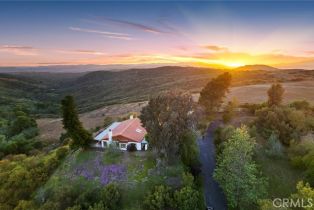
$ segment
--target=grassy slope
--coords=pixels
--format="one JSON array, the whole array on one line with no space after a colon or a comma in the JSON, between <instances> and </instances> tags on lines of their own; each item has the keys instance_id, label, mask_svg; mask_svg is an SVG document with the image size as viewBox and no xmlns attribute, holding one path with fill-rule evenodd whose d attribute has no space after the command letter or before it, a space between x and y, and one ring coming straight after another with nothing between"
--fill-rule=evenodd
<instances>
[{"instance_id":1,"label":"grassy slope","mask_svg":"<svg viewBox=\"0 0 314 210\"><path fill-rule=\"evenodd\" d=\"M297 182L303 179L303 172L300 170L292 166L289 159L284 151L284 156L279 158L273 157L268 156L265 152L263 145L265 144L265 140L261 139L263 138L259 136L257 138L257 146L254 158L260 169L263 175L267 178L268 182L268 198L281 198L288 197L295 192ZM246 112L239 112L236 116L232 121L232 126L238 127L244 124L249 125L253 123L255 117L251 115Z\"/></svg>"},{"instance_id":2,"label":"grassy slope","mask_svg":"<svg viewBox=\"0 0 314 210\"><path fill-rule=\"evenodd\" d=\"M160 171L160 174L156 172L156 165L155 160L151 157L149 152L138 152L130 153L117 151L115 152L87 150L88 151L79 151L68 156L64 162L50 179L38 192L40 194L45 194L45 191L50 191L64 185L74 185L79 181L81 186L93 188L102 186L99 182L101 176L97 170L97 159L101 158L101 166L107 167L114 166L120 166L126 169L126 174L115 179L114 174L108 175L108 177L112 177L112 181L118 183L122 191L122 208L127 210L136 209L140 209L142 204L142 200L149 191L154 185L169 183L169 180L175 180L176 184L180 184L180 177L183 172L183 168L181 164L177 164L176 166L172 166ZM94 174L93 179L89 180L77 173L85 167L90 172Z\"/></svg>"},{"instance_id":3,"label":"grassy slope","mask_svg":"<svg viewBox=\"0 0 314 210\"><path fill-rule=\"evenodd\" d=\"M273 158L269 157L261 150L259 150L256 155L256 160L260 167L263 174L267 177L269 185L268 188L268 198L276 198L280 197L281 198L288 197L295 192L297 182L303 180L303 172L291 166L290 162L287 157L279 158Z\"/></svg>"}]
</instances>

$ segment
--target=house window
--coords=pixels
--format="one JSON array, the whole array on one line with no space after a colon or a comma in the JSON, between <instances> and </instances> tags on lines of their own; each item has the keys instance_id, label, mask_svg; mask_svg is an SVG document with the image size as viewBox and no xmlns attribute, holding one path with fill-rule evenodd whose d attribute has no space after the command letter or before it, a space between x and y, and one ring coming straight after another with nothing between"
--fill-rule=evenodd
<instances>
[{"instance_id":1,"label":"house window","mask_svg":"<svg viewBox=\"0 0 314 210\"><path fill-rule=\"evenodd\" d=\"M125 143L120 143L120 148L122 149L126 149L127 148L127 144Z\"/></svg>"}]
</instances>

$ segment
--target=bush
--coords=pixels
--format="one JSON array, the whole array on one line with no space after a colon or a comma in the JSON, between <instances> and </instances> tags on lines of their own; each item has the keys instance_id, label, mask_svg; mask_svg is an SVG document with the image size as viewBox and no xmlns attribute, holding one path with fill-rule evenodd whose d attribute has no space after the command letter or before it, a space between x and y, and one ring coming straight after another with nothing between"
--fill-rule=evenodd
<instances>
[{"instance_id":1,"label":"bush","mask_svg":"<svg viewBox=\"0 0 314 210\"><path fill-rule=\"evenodd\" d=\"M274 133L277 134L280 141L285 145L290 145L291 141L300 139L300 135L306 133L309 129L306 122L307 116L301 111L297 110L293 108L281 106L281 107L274 106L270 108L264 108L256 112L257 120L256 118L255 124L259 133L265 138L269 138L273 132Z\"/></svg>"},{"instance_id":2,"label":"bush","mask_svg":"<svg viewBox=\"0 0 314 210\"><path fill-rule=\"evenodd\" d=\"M66 208L66 210L82 210L81 206L80 205L76 205L71 207ZM90 208L89 207L89 209L90 209Z\"/></svg>"},{"instance_id":3,"label":"bush","mask_svg":"<svg viewBox=\"0 0 314 210\"><path fill-rule=\"evenodd\" d=\"M103 189L101 193L101 199L104 205L107 209L114 210L118 210L119 208L120 203L121 199L121 195L120 191L117 186L118 185L112 184L110 184L103 188Z\"/></svg>"},{"instance_id":4,"label":"bush","mask_svg":"<svg viewBox=\"0 0 314 210\"><path fill-rule=\"evenodd\" d=\"M32 210L37 209L37 208L34 202L33 201L21 200L20 200L18 204L14 209L15 210Z\"/></svg>"},{"instance_id":5,"label":"bush","mask_svg":"<svg viewBox=\"0 0 314 210\"><path fill-rule=\"evenodd\" d=\"M305 210L306 209L313 210L314 208L312 203L314 199L314 188L311 187L309 183L304 183L303 181L299 181L301 182L298 182L296 187L297 191L296 193L291 195L291 198L294 199L302 199L302 205L304 201Z\"/></svg>"},{"instance_id":6,"label":"bush","mask_svg":"<svg viewBox=\"0 0 314 210\"><path fill-rule=\"evenodd\" d=\"M69 150L69 148L67 147L61 147L57 149L56 152L56 156L58 160L62 159L68 154Z\"/></svg>"},{"instance_id":7,"label":"bush","mask_svg":"<svg viewBox=\"0 0 314 210\"><path fill-rule=\"evenodd\" d=\"M60 162L57 157L57 151L53 151L46 155L32 156L28 157L25 155L16 155L11 157L11 159L7 159L0 162L0 199L0 205L8 205L13 209L18 205L25 205L28 203L24 203L19 204L19 200L26 200L30 199L33 193L37 190L39 186L43 185L49 178ZM51 204L47 204L47 209L60 209L58 208L52 208Z\"/></svg>"},{"instance_id":8,"label":"bush","mask_svg":"<svg viewBox=\"0 0 314 210\"><path fill-rule=\"evenodd\" d=\"M185 187L184 187L180 190L175 192L174 195L174 205L180 210L199 210L199 207L200 193L189 186Z\"/></svg>"},{"instance_id":9,"label":"bush","mask_svg":"<svg viewBox=\"0 0 314 210\"><path fill-rule=\"evenodd\" d=\"M278 137L274 132L269 138L266 145L266 149L265 151L268 156L275 157L282 157L283 155L283 150L281 142L279 141Z\"/></svg>"},{"instance_id":10,"label":"bush","mask_svg":"<svg viewBox=\"0 0 314 210\"><path fill-rule=\"evenodd\" d=\"M193 187L194 183L194 177L189 173L183 173L182 176L183 186L188 187Z\"/></svg>"},{"instance_id":11,"label":"bush","mask_svg":"<svg viewBox=\"0 0 314 210\"><path fill-rule=\"evenodd\" d=\"M289 150L289 156L293 165L298 168L302 169L305 171L306 181L310 183L310 184L314 186L314 143L313 139L306 139L308 140L303 140L301 143L292 145Z\"/></svg>"},{"instance_id":12,"label":"bush","mask_svg":"<svg viewBox=\"0 0 314 210\"><path fill-rule=\"evenodd\" d=\"M160 186L156 186L147 196L144 201L144 203L145 209L150 210L163 210L171 206L172 204L172 194L169 187L161 185Z\"/></svg>"},{"instance_id":13,"label":"bush","mask_svg":"<svg viewBox=\"0 0 314 210\"><path fill-rule=\"evenodd\" d=\"M100 203L95 203L94 205L89 207L88 210L111 210L109 209L105 206L104 206L102 202L98 202Z\"/></svg>"},{"instance_id":14,"label":"bush","mask_svg":"<svg viewBox=\"0 0 314 210\"><path fill-rule=\"evenodd\" d=\"M255 114L256 111L263 108L267 106L267 104L266 103L258 104L254 104L246 103L242 105L241 106L241 107L247 109L250 114Z\"/></svg>"},{"instance_id":15,"label":"bush","mask_svg":"<svg viewBox=\"0 0 314 210\"><path fill-rule=\"evenodd\" d=\"M235 109L237 108L238 104L237 100L235 99L231 100L233 101L229 101L227 105L225 106L224 111L222 118L223 118L223 122L226 124L228 123L234 118L235 114Z\"/></svg>"},{"instance_id":16,"label":"bush","mask_svg":"<svg viewBox=\"0 0 314 210\"><path fill-rule=\"evenodd\" d=\"M198 147L196 141L196 136L192 131L188 131L183 135L182 140L179 149L179 154L180 152L181 159L184 165L188 167L193 175L196 176L200 173L200 167L199 158L198 160L199 154Z\"/></svg>"},{"instance_id":17,"label":"bush","mask_svg":"<svg viewBox=\"0 0 314 210\"><path fill-rule=\"evenodd\" d=\"M17 117L11 124L9 128L9 136L13 136L22 132L23 130L34 127L37 127L36 121L28 116L23 115L21 116L17 116Z\"/></svg>"},{"instance_id":18,"label":"bush","mask_svg":"<svg viewBox=\"0 0 314 210\"><path fill-rule=\"evenodd\" d=\"M292 107L298 110L309 110L310 108L310 103L307 101L304 100L300 101L295 101L290 104L290 107Z\"/></svg>"},{"instance_id":19,"label":"bush","mask_svg":"<svg viewBox=\"0 0 314 210\"><path fill-rule=\"evenodd\" d=\"M216 155L220 154L221 151L223 146L223 143L227 141L233 134L235 130L235 128L233 126L229 125L224 127L219 127L215 130L214 135L214 143L216 147Z\"/></svg>"}]
</instances>

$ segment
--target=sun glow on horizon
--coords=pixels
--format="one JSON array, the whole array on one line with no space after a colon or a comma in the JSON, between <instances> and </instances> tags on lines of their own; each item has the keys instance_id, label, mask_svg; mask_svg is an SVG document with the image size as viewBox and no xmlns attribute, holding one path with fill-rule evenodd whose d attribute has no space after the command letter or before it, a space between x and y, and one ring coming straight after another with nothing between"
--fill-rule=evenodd
<instances>
[{"instance_id":1,"label":"sun glow on horizon","mask_svg":"<svg viewBox=\"0 0 314 210\"><path fill-rule=\"evenodd\" d=\"M224 65L231 68L235 68L247 65L241 62L225 62Z\"/></svg>"}]
</instances>

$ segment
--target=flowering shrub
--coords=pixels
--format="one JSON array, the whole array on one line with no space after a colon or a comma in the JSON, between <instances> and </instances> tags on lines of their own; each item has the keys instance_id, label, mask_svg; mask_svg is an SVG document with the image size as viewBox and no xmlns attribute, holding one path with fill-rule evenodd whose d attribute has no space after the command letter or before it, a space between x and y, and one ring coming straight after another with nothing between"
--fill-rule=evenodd
<instances>
[{"instance_id":1,"label":"flowering shrub","mask_svg":"<svg viewBox=\"0 0 314 210\"><path fill-rule=\"evenodd\" d=\"M100 155L96 155L96 158L91 160L86 161L77 166L74 170L70 176L71 177L75 179L79 176L86 178L88 180L99 180L100 184L102 185L106 185L112 182L114 182L121 181L126 179L126 171L127 173L125 166L118 164L116 164L106 165L102 163L102 160Z\"/></svg>"}]
</instances>

